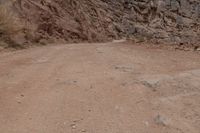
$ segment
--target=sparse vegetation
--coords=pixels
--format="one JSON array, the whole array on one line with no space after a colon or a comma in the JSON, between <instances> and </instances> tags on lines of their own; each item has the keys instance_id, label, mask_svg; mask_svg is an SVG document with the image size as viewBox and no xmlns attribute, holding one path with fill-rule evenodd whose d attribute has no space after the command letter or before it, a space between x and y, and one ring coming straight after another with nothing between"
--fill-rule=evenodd
<instances>
[{"instance_id":1,"label":"sparse vegetation","mask_svg":"<svg viewBox=\"0 0 200 133\"><path fill-rule=\"evenodd\" d=\"M1 5L0 6L0 39L2 43L0 43L0 46L3 47L18 47L18 45L14 40L13 42L12 37L18 33L22 28L22 26L20 24L18 19L10 9L9 11L9 5L7 4L3 4ZM6 43L7 45L7 46L5 45Z\"/></svg>"}]
</instances>

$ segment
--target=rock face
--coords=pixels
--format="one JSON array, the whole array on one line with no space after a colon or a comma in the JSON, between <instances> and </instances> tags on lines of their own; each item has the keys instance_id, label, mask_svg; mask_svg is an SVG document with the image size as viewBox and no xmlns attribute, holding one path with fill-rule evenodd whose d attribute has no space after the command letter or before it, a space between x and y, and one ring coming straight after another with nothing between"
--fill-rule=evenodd
<instances>
[{"instance_id":1,"label":"rock face","mask_svg":"<svg viewBox=\"0 0 200 133\"><path fill-rule=\"evenodd\" d=\"M26 36L34 41L39 41L43 39L62 39L68 42L87 41L105 41L113 39L119 39L123 37L127 37L132 38L140 36L145 37L146 39L172 43L189 44L198 44L200 40L200 0L15 0L14 6L20 16L32 32L34 37Z\"/></svg>"}]
</instances>

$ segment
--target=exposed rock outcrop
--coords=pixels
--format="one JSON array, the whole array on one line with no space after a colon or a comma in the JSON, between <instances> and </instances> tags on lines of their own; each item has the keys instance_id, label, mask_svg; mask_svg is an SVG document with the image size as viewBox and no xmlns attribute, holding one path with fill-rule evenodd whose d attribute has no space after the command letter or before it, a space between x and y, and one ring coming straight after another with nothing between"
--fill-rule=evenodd
<instances>
[{"instance_id":1,"label":"exposed rock outcrop","mask_svg":"<svg viewBox=\"0 0 200 133\"><path fill-rule=\"evenodd\" d=\"M105 41L113 39L118 39L124 37L134 38L140 36L148 40L153 40L166 43L166 42L171 43L190 44L197 45L200 40L200 0L16 0L14 4L15 9L32 33L26 37L27 39L38 42L42 40L61 39L68 42L87 41Z\"/></svg>"}]
</instances>

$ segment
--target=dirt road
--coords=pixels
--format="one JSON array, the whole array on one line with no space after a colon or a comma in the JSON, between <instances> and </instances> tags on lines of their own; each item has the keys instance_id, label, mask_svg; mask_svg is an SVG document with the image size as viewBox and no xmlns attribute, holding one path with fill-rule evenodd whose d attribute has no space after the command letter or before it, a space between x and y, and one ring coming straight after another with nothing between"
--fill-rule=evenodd
<instances>
[{"instance_id":1,"label":"dirt road","mask_svg":"<svg viewBox=\"0 0 200 133\"><path fill-rule=\"evenodd\" d=\"M108 43L106 44L79 44L39 47L15 52L1 53L0 56L0 133L200 133L200 55L193 52L188 52L159 49L151 49L124 43Z\"/></svg>"}]
</instances>

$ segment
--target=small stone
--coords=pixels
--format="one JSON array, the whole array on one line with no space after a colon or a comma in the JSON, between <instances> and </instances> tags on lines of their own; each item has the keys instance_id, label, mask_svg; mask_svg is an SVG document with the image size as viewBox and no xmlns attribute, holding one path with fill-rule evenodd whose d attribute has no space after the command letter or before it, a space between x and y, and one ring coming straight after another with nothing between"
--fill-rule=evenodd
<instances>
[{"instance_id":1,"label":"small stone","mask_svg":"<svg viewBox=\"0 0 200 133\"><path fill-rule=\"evenodd\" d=\"M143 84L144 85L148 87L153 88L157 87L159 83L159 80L155 79L150 79L152 80L147 80L142 82Z\"/></svg>"},{"instance_id":2,"label":"small stone","mask_svg":"<svg viewBox=\"0 0 200 133\"><path fill-rule=\"evenodd\" d=\"M74 129L76 129L76 125L75 124L71 124L71 128Z\"/></svg>"},{"instance_id":3,"label":"small stone","mask_svg":"<svg viewBox=\"0 0 200 133\"><path fill-rule=\"evenodd\" d=\"M199 46L196 50L196 51L200 51L200 47Z\"/></svg>"},{"instance_id":4,"label":"small stone","mask_svg":"<svg viewBox=\"0 0 200 133\"><path fill-rule=\"evenodd\" d=\"M73 124L72 129L76 129L76 126L74 125Z\"/></svg>"},{"instance_id":5,"label":"small stone","mask_svg":"<svg viewBox=\"0 0 200 133\"><path fill-rule=\"evenodd\" d=\"M157 115L154 120L155 120L156 124L164 126L167 126L168 124L167 119L164 117L160 115Z\"/></svg>"},{"instance_id":6,"label":"small stone","mask_svg":"<svg viewBox=\"0 0 200 133\"><path fill-rule=\"evenodd\" d=\"M86 130L84 129L82 129L81 132L86 132Z\"/></svg>"},{"instance_id":7,"label":"small stone","mask_svg":"<svg viewBox=\"0 0 200 133\"><path fill-rule=\"evenodd\" d=\"M149 122L147 121L145 121L144 124L148 127L149 126Z\"/></svg>"}]
</instances>

